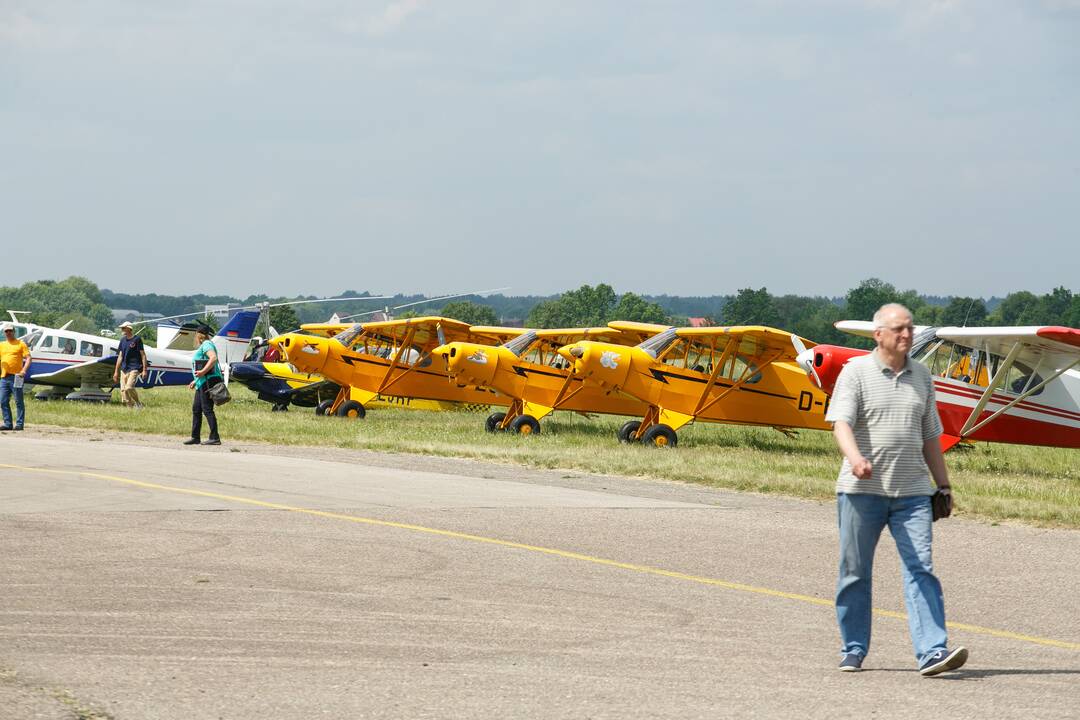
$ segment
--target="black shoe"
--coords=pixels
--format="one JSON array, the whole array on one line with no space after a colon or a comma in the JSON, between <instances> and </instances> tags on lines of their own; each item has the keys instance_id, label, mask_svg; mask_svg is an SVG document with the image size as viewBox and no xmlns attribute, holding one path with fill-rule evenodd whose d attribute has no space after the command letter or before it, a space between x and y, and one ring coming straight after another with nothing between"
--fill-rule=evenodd
<instances>
[{"instance_id":1,"label":"black shoe","mask_svg":"<svg viewBox=\"0 0 1080 720\"><path fill-rule=\"evenodd\" d=\"M197 445L201 444L200 439L196 438L190 438L182 443L185 445Z\"/></svg>"},{"instance_id":2,"label":"black shoe","mask_svg":"<svg viewBox=\"0 0 1080 720\"><path fill-rule=\"evenodd\" d=\"M962 667L968 658L968 650L962 646L950 651L946 649L937 651L924 661L919 670L920 674L924 676L931 676Z\"/></svg>"},{"instance_id":3,"label":"black shoe","mask_svg":"<svg viewBox=\"0 0 1080 720\"><path fill-rule=\"evenodd\" d=\"M15 428L9 425L3 425L5 426L0 426L0 431L11 431Z\"/></svg>"},{"instance_id":4,"label":"black shoe","mask_svg":"<svg viewBox=\"0 0 1080 720\"><path fill-rule=\"evenodd\" d=\"M838 669L843 672L856 672L861 671L863 656L856 653L845 653L838 667Z\"/></svg>"},{"instance_id":5,"label":"black shoe","mask_svg":"<svg viewBox=\"0 0 1080 720\"><path fill-rule=\"evenodd\" d=\"M220 439L216 438L212 438L201 444L216 446L221 445Z\"/></svg>"},{"instance_id":6,"label":"black shoe","mask_svg":"<svg viewBox=\"0 0 1080 720\"><path fill-rule=\"evenodd\" d=\"M14 431L23 431L24 429L24 427L20 425L18 425L14 427Z\"/></svg>"}]
</instances>

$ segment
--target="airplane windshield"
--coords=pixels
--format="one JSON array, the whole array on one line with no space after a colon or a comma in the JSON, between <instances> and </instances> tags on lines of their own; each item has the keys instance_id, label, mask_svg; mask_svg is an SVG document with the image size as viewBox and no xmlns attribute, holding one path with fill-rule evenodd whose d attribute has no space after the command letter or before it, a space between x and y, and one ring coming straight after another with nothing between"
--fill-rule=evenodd
<instances>
[{"instance_id":1,"label":"airplane windshield","mask_svg":"<svg viewBox=\"0 0 1080 720\"><path fill-rule=\"evenodd\" d=\"M503 347L511 351L515 356L520 357L536 339L537 335L535 331L529 331L504 344Z\"/></svg>"},{"instance_id":2,"label":"airplane windshield","mask_svg":"<svg viewBox=\"0 0 1080 720\"><path fill-rule=\"evenodd\" d=\"M29 348L33 350L35 345L42 336L42 332L39 330L28 334L21 338Z\"/></svg>"},{"instance_id":3,"label":"airplane windshield","mask_svg":"<svg viewBox=\"0 0 1080 720\"><path fill-rule=\"evenodd\" d=\"M909 356L913 358L917 357L926 347L929 344L936 339L937 327L928 327L919 332L913 339L911 350L909 352Z\"/></svg>"},{"instance_id":4,"label":"airplane windshield","mask_svg":"<svg viewBox=\"0 0 1080 720\"><path fill-rule=\"evenodd\" d=\"M354 345L357 340L363 333L363 324L357 323L350 328L334 336L333 339L349 349Z\"/></svg>"},{"instance_id":5,"label":"airplane windshield","mask_svg":"<svg viewBox=\"0 0 1080 720\"><path fill-rule=\"evenodd\" d=\"M677 333L676 328L669 328L638 345L639 348L647 353L655 359L676 339Z\"/></svg>"}]
</instances>

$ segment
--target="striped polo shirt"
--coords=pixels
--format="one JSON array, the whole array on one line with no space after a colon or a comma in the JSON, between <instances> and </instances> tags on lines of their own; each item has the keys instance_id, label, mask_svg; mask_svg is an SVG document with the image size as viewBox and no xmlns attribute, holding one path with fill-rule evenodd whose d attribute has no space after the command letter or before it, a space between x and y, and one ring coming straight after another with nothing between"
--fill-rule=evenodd
<instances>
[{"instance_id":1,"label":"striped polo shirt","mask_svg":"<svg viewBox=\"0 0 1080 720\"><path fill-rule=\"evenodd\" d=\"M867 355L850 360L839 374L826 416L828 422L844 421L851 426L859 450L872 466L872 476L864 481L856 478L847 459L843 460L837 483L836 492L880 495L894 497L932 495L935 489L922 453L924 440L937 439L942 432L942 426L937 410L932 379L927 367L909 358L901 372L895 373L880 360L876 350Z\"/></svg>"}]
</instances>

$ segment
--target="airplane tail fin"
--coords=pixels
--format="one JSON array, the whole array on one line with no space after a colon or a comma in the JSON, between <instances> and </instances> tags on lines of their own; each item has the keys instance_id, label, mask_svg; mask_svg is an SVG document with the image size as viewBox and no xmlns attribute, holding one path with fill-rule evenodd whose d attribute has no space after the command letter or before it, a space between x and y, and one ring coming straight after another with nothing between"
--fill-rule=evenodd
<instances>
[{"instance_id":1,"label":"airplane tail fin","mask_svg":"<svg viewBox=\"0 0 1080 720\"><path fill-rule=\"evenodd\" d=\"M259 316L259 312L252 310L241 310L234 314L213 339L224 370L232 363L242 361L248 350Z\"/></svg>"}]
</instances>

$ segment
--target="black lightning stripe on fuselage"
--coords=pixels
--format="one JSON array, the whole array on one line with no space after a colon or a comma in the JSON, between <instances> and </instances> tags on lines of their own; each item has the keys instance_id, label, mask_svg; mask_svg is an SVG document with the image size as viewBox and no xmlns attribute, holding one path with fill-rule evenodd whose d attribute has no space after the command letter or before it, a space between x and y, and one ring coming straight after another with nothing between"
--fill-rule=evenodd
<instances>
[{"instance_id":1,"label":"black lightning stripe on fuselage","mask_svg":"<svg viewBox=\"0 0 1080 720\"><path fill-rule=\"evenodd\" d=\"M655 369L651 369L652 376L662 382L667 383L666 377L670 377L702 384L708 384L708 379L684 376L677 373L663 371ZM739 388L739 392L746 392L768 396L795 401L797 397L755 389L744 385ZM716 381L715 386L723 388L731 388L735 383Z\"/></svg>"}]
</instances>

